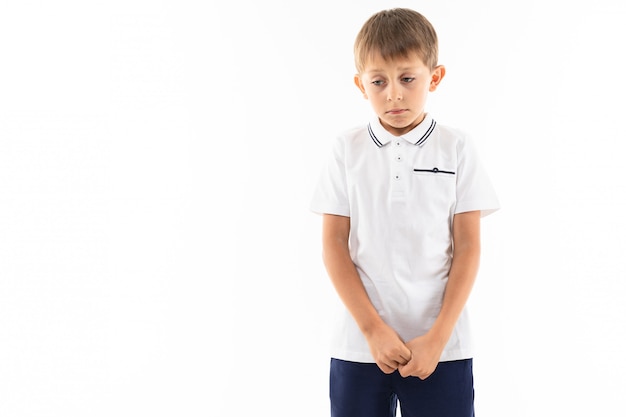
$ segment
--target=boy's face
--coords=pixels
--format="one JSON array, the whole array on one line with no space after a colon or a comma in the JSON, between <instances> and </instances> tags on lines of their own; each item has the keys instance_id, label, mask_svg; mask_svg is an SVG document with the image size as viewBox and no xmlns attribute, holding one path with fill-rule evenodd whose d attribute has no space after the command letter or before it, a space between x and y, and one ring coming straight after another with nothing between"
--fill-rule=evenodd
<instances>
[{"instance_id":1,"label":"boy's face","mask_svg":"<svg viewBox=\"0 0 626 417\"><path fill-rule=\"evenodd\" d=\"M356 75L354 81L363 94L365 98L369 100L383 127L395 136L400 136L410 131L424 119L425 115L424 110L428 93L434 91L445 74L444 66L438 66L433 70L427 67L415 53L409 57L385 61L380 56L376 56L367 62L361 73Z\"/></svg>"}]
</instances>

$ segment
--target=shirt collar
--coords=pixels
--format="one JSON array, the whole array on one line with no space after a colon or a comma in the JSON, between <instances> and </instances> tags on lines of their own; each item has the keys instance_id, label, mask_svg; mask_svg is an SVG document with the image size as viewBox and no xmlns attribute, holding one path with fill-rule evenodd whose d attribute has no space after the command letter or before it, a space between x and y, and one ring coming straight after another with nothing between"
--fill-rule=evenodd
<instances>
[{"instance_id":1,"label":"shirt collar","mask_svg":"<svg viewBox=\"0 0 626 417\"><path fill-rule=\"evenodd\" d=\"M422 122L409 132L399 137L417 146L422 146L432 134L436 125L436 121L428 114L426 114L424 119ZM368 125L368 132L372 140L379 148L384 146L396 138L396 137L387 131L381 124L378 118L376 116Z\"/></svg>"}]
</instances>

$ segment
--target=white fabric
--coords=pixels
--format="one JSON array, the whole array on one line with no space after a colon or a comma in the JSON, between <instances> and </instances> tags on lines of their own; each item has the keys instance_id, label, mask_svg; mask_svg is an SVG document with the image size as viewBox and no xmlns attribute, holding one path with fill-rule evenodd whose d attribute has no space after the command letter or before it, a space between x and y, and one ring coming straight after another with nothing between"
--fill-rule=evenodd
<instances>
[{"instance_id":1,"label":"white fabric","mask_svg":"<svg viewBox=\"0 0 626 417\"><path fill-rule=\"evenodd\" d=\"M452 258L452 221L455 213L480 210L483 217L498 209L499 203L491 183L480 163L470 139L460 131L437 124L428 114L423 122L406 135L397 138L385 130L376 119L364 126L350 130L337 138L333 145L332 156L322 173L310 205L312 212L347 216L351 218L351 229L349 241L351 256L372 302L383 319L406 341L428 332L439 312ZM339 359L361 362L374 362L365 339L351 315L344 309L337 320L331 342L331 356ZM472 358L468 313L464 310L442 355L442 361Z\"/></svg>"}]
</instances>

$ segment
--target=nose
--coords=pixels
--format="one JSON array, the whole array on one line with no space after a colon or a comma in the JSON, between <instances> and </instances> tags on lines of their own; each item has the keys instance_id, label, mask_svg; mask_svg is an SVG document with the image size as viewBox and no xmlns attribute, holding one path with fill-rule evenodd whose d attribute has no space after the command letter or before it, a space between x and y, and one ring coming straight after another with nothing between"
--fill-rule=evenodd
<instances>
[{"instance_id":1,"label":"nose","mask_svg":"<svg viewBox=\"0 0 626 417\"><path fill-rule=\"evenodd\" d=\"M389 84L387 99L387 101L397 101L402 100L402 95L400 86L393 82Z\"/></svg>"}]
</instances>

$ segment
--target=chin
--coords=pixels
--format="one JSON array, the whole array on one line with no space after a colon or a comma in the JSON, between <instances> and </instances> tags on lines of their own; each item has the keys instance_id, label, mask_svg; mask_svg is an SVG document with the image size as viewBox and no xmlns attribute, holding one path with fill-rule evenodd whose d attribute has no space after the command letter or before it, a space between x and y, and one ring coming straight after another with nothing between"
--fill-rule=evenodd
<instances>
[{"instance_id":1,"label":"chin","mask_svg":"<svg viewBox=\"0 0 626 417\"><path fill-rule=\"evenodd\" d=\"M405 124L391 123L387 123L390 127L395 129L400 130L407 129L411 127L411 124Z\"/></svg>"}]
</instances>

